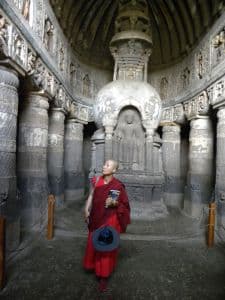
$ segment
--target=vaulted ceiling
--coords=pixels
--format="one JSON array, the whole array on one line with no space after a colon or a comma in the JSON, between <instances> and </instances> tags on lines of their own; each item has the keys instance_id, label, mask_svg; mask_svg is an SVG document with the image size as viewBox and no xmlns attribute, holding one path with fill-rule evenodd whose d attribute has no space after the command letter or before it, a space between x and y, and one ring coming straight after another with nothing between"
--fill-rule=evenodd
<instances>
[{"instance_id":1,"label":"vaulted ceiling","mask_svg":"<svg viewBox=\"0 0 225 300\"><path fill-rule=\"evenodd\" d=\"M181 57L185 56L219 16L224 9L225 0L145 0L148 2L150 18L152 26L153 44L153 52L150 60L151 68L158 68L177 61ZM51 4L64 32L79 58L83 61L90 64L94 64L104 68L112 68L113 62L109 49L109 43L114 34L114 22L117 15L118 3L119 0L50 0Z\"/></svg>"}]
</instances>

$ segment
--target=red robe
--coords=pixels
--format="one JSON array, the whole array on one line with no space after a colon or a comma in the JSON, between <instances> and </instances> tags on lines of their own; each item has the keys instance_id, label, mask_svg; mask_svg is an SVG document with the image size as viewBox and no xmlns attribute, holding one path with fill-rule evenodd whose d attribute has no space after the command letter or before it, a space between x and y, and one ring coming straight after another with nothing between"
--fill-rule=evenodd
<instances>
[{"instance_id":1,"label":"red robe","mask_svg":"<svg viewBox=\"0 0 225 300\"><path fill-rule=\"evenodd\" d=\"M93 182L94 190L92 204L92 208L90 213L89 224L89 231L87 244L84 258L83 263L84 268L90 270L95 270L96 275L102 277L107 277L111 274L115 267L117 260L118 253L118 249L108 252L103 252L95 251L92 242L92 232L96 229L100 227L105 225L109 225L113 227L120 233L125 231L127 226L130 222L130 208L127 195L124 186L120 181L113 177L113 178L108 184L104 184L103 177L100 177L96 184L96 177L94 177L92 181ZM120 192L118 200L118 206L113 208L105 208L105 201L108 196L111 189L114 190L119 190Z\"/></svg>"}]
</instances>

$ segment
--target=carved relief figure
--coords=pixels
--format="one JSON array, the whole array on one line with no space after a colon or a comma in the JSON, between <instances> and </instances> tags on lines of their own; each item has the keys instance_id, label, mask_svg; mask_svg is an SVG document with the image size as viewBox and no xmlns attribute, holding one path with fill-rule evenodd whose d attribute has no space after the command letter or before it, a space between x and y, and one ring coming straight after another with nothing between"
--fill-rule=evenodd
<instances>
[{"instance_id":1,"label":"carved relief figure","mask_svg":"<svg viewBox=\"0 0 225 300\"><path fill-rule=\"evenodd\" d=\"M7 27L6 20L1 14L0 17L0 57L2 53L5 55L7 55L7 41L6 43Z\"/></svg>"},{"instance_id":2,"label":"carved relief figure","mask_svg":"<svg viewBox=\"0 0 225 300\"><path fill-rule=\"evenodd\" d=\"M54 28L49 18L46 18L45 21L44 28L44 32L43 41L45 46L48 51L52 51L53 43L53 32Z\"/></svg>"},{"instance_id":3,"label":"carved relief figure","mask_svg":"<svg viewBox=\"0 0 225 300\"><path fill-rule=\"evenodd\" d=\"M64 71L65 65L65 53L63 47L61 47L59 51L59 67L60 71Z\"/></svg>"},{"instance_id":4,"label":"carved relief figure","mask_svg":"<svg viewBox=\"0 0 225 300\"><path fill-rule=\"evenodd\" d=\"M197 74L199 79L201 79L203 75L203 56L201 51L200 51L197 56Z\"/></svg>"},{"instance_id":5,"label":"carved relief figure","mask_svg":"<svg viewBox=\"0 0 225 300\"><path fill-rule=\"evenodd\" d=\"M29 75L32 75L33 74L35 70L34 71L35 62L37 58L37 56L29 49L28 50L27 68L27 71Z\"/></svg>"},{"instance_id":6,"label":"carved relief figure","mask_svg":"<svg viewBox=\"0 0 225 300\"><path fill-rule=\"evenodd\" d=\"M85 97L90 97L91 95L90 89L91 85L91 82L89 77L88 74L86 74L83 79L83 92L82 92Z\"/></svg>"},{"instance_id":7,"label":"carved relief figure","mask_svg":"<svg viewBox=\"0 0 225 300\"><path fill-rule=\"evenodd\" d=\"M24 42L18 34L16 32L14 40L14 48L15 58L16 58L20 61L18 62L23 62L24 58L25 58L24 55Z\"/></svg>"},{"instance_id":8,"label":"carved relief figure","mask_svg":"<svg viewBox=\"0 0 225 300\"><path fill-rule=\"evenodd\" d=\"M118 158L120 165L121 169L134 170L144 170L144 140L145 142L144 130L143 130L140 117L138 113L135 109L127 109L122 111L119 117L118 124L115 131L113 138L114 142L113 156Z\"/></svg>"},{"instance_id":9,"label":"carved relief figure","mask_svg":"<svg viewBox=\"0 0 225 300\"><path fill-rule=\"evenodd\" d=\"M181 76L183 88L185 88L189 85L190 81L190 70L186 67L183 71Z\"/></svg>"},{"instance_id":10,"label":"carved relief figure","mask_svg":"<svg viewBox=\"0 0 225 300\"><path fill-rule=\"evenodd\" d=\"M22 13L22 14L26 20L29 20L30 4L30 0L24 0L23 4Z\"/></svg>"},{"instance_id":11,"label":"carved relief figure","mask_svg":"<svg viewBox=\"0 0 225 300\"><path fill-rule=\"evenodd\" d=\"M70 83L74 86L75 81L76 79L76 68L74 64L72 63L70 63Z\"/></svg>"},{"instance_id":12,"label":"carved relief figure","mask_svg":"<svg viewBox=\"0 0 225 300\"><path fill-rule=\"evenodd\" d=\"M167 98L168 82L167 78L165 77L164 76L161 80L160 85L160 95L162 100L165 100Z\"/></svg>"}]
</instances>

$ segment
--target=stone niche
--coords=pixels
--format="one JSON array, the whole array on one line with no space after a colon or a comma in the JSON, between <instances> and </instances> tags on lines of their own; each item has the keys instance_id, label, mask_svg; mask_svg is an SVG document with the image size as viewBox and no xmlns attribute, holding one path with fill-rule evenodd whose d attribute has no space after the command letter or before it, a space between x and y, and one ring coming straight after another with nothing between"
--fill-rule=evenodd
<instances>
[{"instance_id":1,"label":"stone niche","mask_svg":"<svg viewBox=\"0 0 225 300\"><path fill-rule=\"evenodd\" d=\"M162 217L167 214L167 210L163 200L163 189L164 179L162 165L161 140L156 132L161 116L161 101L159 95L151 85L145 82L126 80L116 80L106 85L99 91L94 108L94 116L95 122L99 128L96 133L100 131L104 134L99 139L95 137L99 135L94 134L93 142L92 165L92 175L102 173L98 166L103 164L104 160L112 158L119 162L119 168L116 177L124 183L130 199L132 218L150 220ZM102 153L101 158L97 153ZM104 147L104 154L102 150Z\"/></svg>"}]
</instances>

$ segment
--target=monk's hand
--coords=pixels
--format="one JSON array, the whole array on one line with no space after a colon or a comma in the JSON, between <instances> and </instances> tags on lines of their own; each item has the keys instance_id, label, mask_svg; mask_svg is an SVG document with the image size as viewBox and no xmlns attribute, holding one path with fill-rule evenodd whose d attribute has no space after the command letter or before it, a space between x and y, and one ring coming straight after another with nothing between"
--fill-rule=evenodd
<instances>
[{"instance_id":1,"label":"monk's hand","mask_svg":"<svg viewBox=\"0 0 225 300\"><path fill-rule=\"evenodd\" d=\"M105 202L105 208L107 208L111 206L112 204L112 198L110 197L108 197Z\"/></svg>"},{"instance_id":2,"label":"monk's hand","mask_svg":"<svg viewBox=\"0 0 225 300\"><path fill-rule=\"evenodd\" d=\"M114 200L110 197L108 197L105 202L105 208L109 208L116 207L118 203L118 201Z\"/></svg>"}]
</instances>

